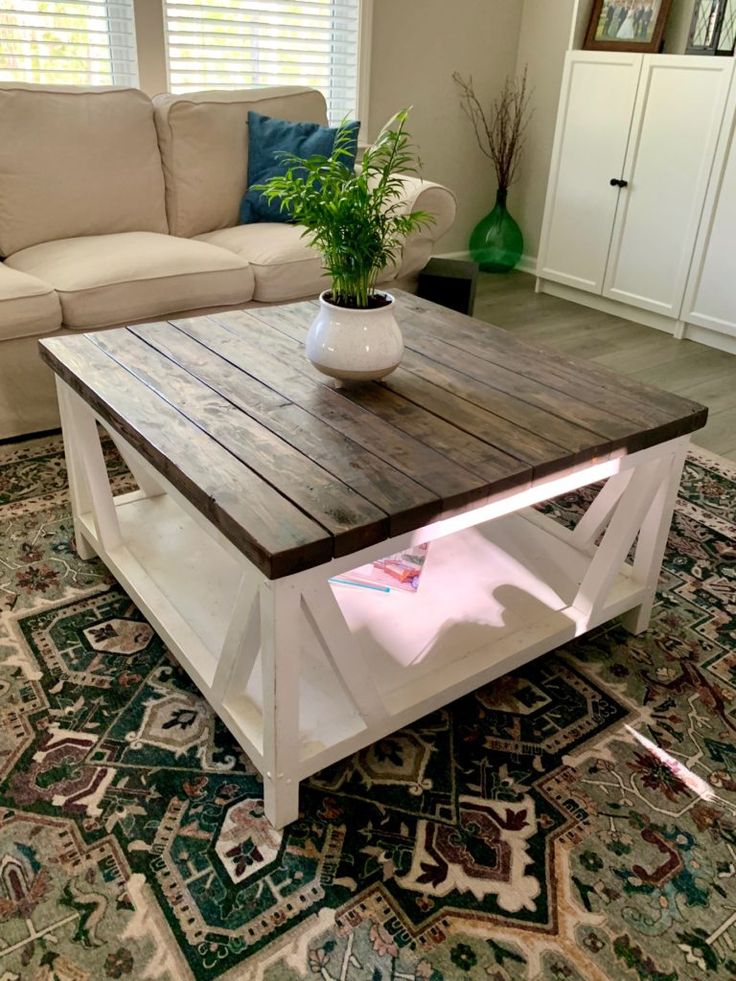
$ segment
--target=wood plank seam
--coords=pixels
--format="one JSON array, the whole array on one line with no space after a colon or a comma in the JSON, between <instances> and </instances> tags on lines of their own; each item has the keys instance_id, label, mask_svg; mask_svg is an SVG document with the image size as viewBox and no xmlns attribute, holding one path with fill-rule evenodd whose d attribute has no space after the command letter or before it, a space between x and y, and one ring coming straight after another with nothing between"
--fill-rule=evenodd
<instances>
[{"instance_id":1,"label":"wood plank seam","mask_svg":"<svg viewBox=\"0 0 736 981\"><path fill-rule=\"evenodd\" d=\"M661 405L667 405L676 411L688 406L692 412L699 413L703 407L692 401L621 375L588 361L576 361L562 355L553 348L534 345L516 338L508 332L482 321L442 308L437 305L402 292L398 297L401 307L423 313L427 316L429 325L441 331L443 326L439 316L466 329L470 323L476 331L483 331L483 336L490 341L493 332L504 334L504 343L512 351L530 352L544 358L546 362L563 373L560 380L570 375L571 370L583 370L578 379L575 375L571 380L587 389L589 383L586 379L591 379L605 391L616 390L625 393L632 406L651 414L653 407L642 399L656 397ZM466 354L488 360L488 352L459 347ZM445 328L441 335L448 344L454 343ZM595 402L596 394L592 393L591 397ZM583 389L579 387L578 398Z\"/></svg>"},{"instance_id":2,"label":"wood plank seam","mask_svg":"<svg viewBox=\"0 0 736 981\"><path fill-rule=\"evenodd\" d=\"M158 396L201 432L210 438L241 463L268 484L272 489L290 502L333 537L337 537L334 526L331 528L321 516L307 509L302 503L295 499L295 494L287 492L245 458L245 454L236 452L230 445L199 422L195 413L186 410L165 393L155 380L128 363L110 349L110 342L105 336L99 337L92 335L93 342L121 368L128 372ZM362 500L368 508L377 508L372 503L345 484L341 484L345 491L354 494ZM374 519L388 523L388 514L382 510ZM324 468L320 468L326 477L334 483L336 478ZM217 395L237 409L236 405L218 392ZM387 527L378 540L387 537ZM289 444L282 440L283 446L292 449ZM309 461L315 468L320 465ZM296 491L298 485L292 485ZM275 441L280 438L274 435ZM196 376L191 376L194 382Z\"/></svg>"},{"instance_id":3,"label":"wood plank seam","mask_svg":"<svg viewBox=\"0 0 736 981\"><path fill-rule=\"evenodd\" d=\"M372 417L375 421L384 425L393 430L397 437L417 442L416 438L407 434L404 430L398 429L382 417L360 405L356 407ZM470 466L463 467L458 465L457 461L438 450L434 447L431 451L435 456L440 457L449 465L456 469L467 469L470 473ZM432 491L432 489L426 478L422 479L413 472L411 478L421 485L424 489ZM225 352L219 351L218 354L225 360L234 367L244 371L246 370L237 362L228 357ZM217 324L237 338L239 336L230 330L229 326L213 318L210 318ZM181 321L173 321L171 325L186 332L186 325ZM304 405L300 400L294 399L295 403L310 413L309 407ZM476 472L475 476L480 480L488 480L480 474ZM520 478L526 471L520 468L519 474ZM319 388L324 387L319 383L315 382L314 385ZM193 337L193 339L198 340L195 335L187 335ZM323 417L315 415L315 418L320 419ZM332 394L339 394L327 389ZM336 432L342 432L338 428Z\"/></svg>"}]
</instances>

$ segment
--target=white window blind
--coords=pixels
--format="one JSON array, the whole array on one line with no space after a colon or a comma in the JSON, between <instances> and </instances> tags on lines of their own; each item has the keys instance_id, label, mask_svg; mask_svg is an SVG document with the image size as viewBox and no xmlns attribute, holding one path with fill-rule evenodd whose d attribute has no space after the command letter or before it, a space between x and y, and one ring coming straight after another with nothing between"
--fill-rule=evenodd
<instances>
[{"instance_id":1,"label":"white window blind","mask_svg":"<svg viewBox=\"0 0 736 981\"><path fill-rule=\"evenodd\" d=\"M133 9L133 0L9 0L0 0L0 81L16 81L32 83L74 85L137 85L138 78Z\"/></svg>"},{"instance_id":2,"label":"white window blind","mask_svg":"<svg viewBox=\"0 0 736 981\"><path fill-rule=\"evenodd\" d=\"M211 88L257 87L268 85L304 84L320 89L326 97L329 117L333 123L356 113L360 0L165 0L170 90L180 92Z\"/></svg>"}]
</instances>

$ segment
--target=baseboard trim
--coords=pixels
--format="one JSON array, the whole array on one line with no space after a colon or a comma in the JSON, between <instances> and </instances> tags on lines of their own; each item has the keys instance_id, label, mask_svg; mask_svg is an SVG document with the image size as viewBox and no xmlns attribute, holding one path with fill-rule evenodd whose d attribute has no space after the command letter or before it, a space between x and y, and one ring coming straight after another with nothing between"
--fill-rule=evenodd
<instances>
[{"instance_id":1,"label":"baseboard trim","mask_svg":"<svg viewBox=\"0 0 736 981\"><path fill-rule=\"evenodd\" d=\"M540 291L613 316L656 329L671 335L677 339L686 339L736 355L736 338L704 327L681 322L654 312L631 306L627 304L542 278L539 282ZM678 326L682 328L682 333L678 335Z\"/></svg>"},{"instance_id":2,"label":"baseboard trim","mask_svg":"<svg viewBox=\"0 0 736 981\"><path fill-rule=\"evenodd\" d=\"M701 326L685 323L684 330L683 338L705 344L731 354L736 355L736 337Z\"/></svg>"},{"instance_id":3,"label":"baseboard trim","mask_svg":"<svg viewBox=\"0 0 736 981\"><path fill-rule=\"evenodd\" d=\"M624 319L657 329L670 334L674 334L676 321L671 318L646 310L634 307L627 304L546 279L541 279L539 287L540 292L567 300L586 307Z\"/></svg>"},{"instance_id":4,"label":"baseboard trim","mask_svg":"<svg viewBox=\"0 0 736 981\"><path fill-rule=\"evenodd\" d=\"M61 427L47 429L0 438L0 446L9 445L26 442L26 441L45 438L61 434Z\"/></svg>"},{"instance_id":5,"label":"baseboard trim","mask_svg":"<svg viewBox=\"0 0 736 981\"><path fill-rule=\"evenodd\" d=\"M460 250L460 251L437 253L433 254L432 258L451 259L469 261L471 257L468 250Z\"/></svg>"},{"instance_id":6,"label":"baseboard trim","mask_svg":"<svg viewBox=\"0 0 736 981\"><path fill-rule=\"evenodd\" d=\"M518 270L532 275L536 275L537 265L537 256L527 254L523 254L519 262L516 267Z\"/></svg>"},{"instance_id":7,"label":"baseboard trim","mask_svg":"<svg viewBox=\"0 0 736 981\"><path fill-rule=\"evenodd\" d=\"M536 274L537 261L537 257L525 254L523 254L515 268L516 270L534 275ZM453 259L465 261L469 261L471 257L469 250L461 250L461 251L438 253L433 257L447 259Z\"/></svg>"}]
</instances>

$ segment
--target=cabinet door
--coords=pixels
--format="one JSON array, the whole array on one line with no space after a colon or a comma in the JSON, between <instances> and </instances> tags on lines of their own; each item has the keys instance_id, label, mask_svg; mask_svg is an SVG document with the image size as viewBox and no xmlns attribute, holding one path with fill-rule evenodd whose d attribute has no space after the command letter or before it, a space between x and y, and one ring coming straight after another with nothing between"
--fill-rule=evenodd
<instances>
[{"instance_id":1,"label":"cabinet door","mask_svg":"<svg viewBox=\"0 0 736 981\"><path fill-rule=\"evenodd\" d=\"M645 55L623 177L629 182L620 195L603 295L668 316L678 318L722 121L733 67L732 59L693 56Z\"/></svg>"},{"instance_id":2,"label":"cabinet door","mask_svg":"<svg viewBox=\"0 0 736 981\"><path fill-rule=\"evenodd\" d=\"M731 93L705 205L681 316L687 322L736 336L736 163L736 78L731 84Z\"/></svg>"},{"instance_id":3,"label":"cabinet door","mask_svg":"<svg viewBox=\"0 0 736 981\"><path fill-rule=\"evenodd\" d=\"M576 51L568 53L563 77L537 274L542 277L595 293L601 293L619 190L610 185L610 178L619 178L622 173L643 55L638 54Z\"/></svg>"}]
</instances>

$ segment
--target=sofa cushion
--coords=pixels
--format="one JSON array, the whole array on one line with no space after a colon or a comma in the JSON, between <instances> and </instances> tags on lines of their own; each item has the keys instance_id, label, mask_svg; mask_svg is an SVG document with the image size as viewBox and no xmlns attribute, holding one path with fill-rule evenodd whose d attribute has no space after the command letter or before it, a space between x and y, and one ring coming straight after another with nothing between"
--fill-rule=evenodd
<instances>
[{"instance_id":1,"label":"sofa cushion","mask_svg":"<svg viewBox=\"0 0 736 981\"><path fill-rule=\"evenodd\" d=\"M247 114L250 109L275 118L327 124L325 99L317 90L295 86L231 91L211 91L181 95L164 94L154 97L153 104L166 185L166 206L170 230L173 235L192 237L214 230L237 224L241 200L246 189L248 145Z\"/></svg>"},{"instance_id":2,"label":"sofa cushion","mask_svg":"<svg viewBox=\"0 0 736 981\"><path fill-rule=\"evenodd\" d=\"M280 223L259 222L218 230L198 236L198 240L230 251L249 262L255 279L253 299L264 302L286 301L316 294L329 287L329 280L324 271L320 253L302 237L303 226Z\"/></svg>"},{"instance_id":3,"label":"sofa cushion","mask_svg":"<svg viewBox=\"0 0 736 981\"><path fill-rule=\"evenodd\" d=\"M47 333L58 329L61 324L61 310L58 298L52 286L38 279L0 263L0 340Z\"/></svg>"},{"instance_id":4,"label":"sofa cushion","mask_svg":"<svg viewBox=\"0 0 736 981\"><path fill-rule=\"evenodd\" d=\"M248 115L248 188L241 204L240 223L261 221L270 222L292 222L291 212L281 207L281 198L269 200L263 192L255 189L253 185L263 185L274 176L284 176L294 166L288 157L297 157L303 160L314 156L331 157L334 151L337 138L341 134L342 164L350 171L354 169L358 146L359 121L350 121L342 128L332 128L315 123L276 119L251 111Z\"/></svg>"},{"instance_id":5,"label":"sofa cushion","mask_svg":"<svg viewBox=\"0 0 736 981\"><path fill-rule=\"evenodd\" d=\"M316 295L330 286L330 281L323 267L321 255L302 235L304 226L264 222L253 223L215 231L198 236L198 240L229 250L248 261L253 271L255 281L253 299L262 302L278 302ZM377 278L380 284L396 277L397 265L389 264Z\"/></svg>"},{"instance_id":6,"label":"sofa cushion","mask_svg":"<svg viewBox=\"0 0 736 981\"><path fill-rule=\"evenodd\" d=\"M38 245L13 255L5 263L16 269L35 275L53 285L60 298L64 325L84 329L156 318L178 312L240 304L248 301L253 295L253 273L247 262L231 252L200 242L147 232L131 232L114 235L77 238Z\"/></svg>"},{"instance_id":7,"label":"sofa cushion","mask_svg":"<svg viewBox=\"0 0 736 981\"><path fill-rule=\"evenodd\" d=\"M0 86L0 255L6 256L39 243L63 238L131 231L166 232L164 182L151 101L143 92L133 89L50 87L6 83Z\"/></svg>"}]
</instances>

